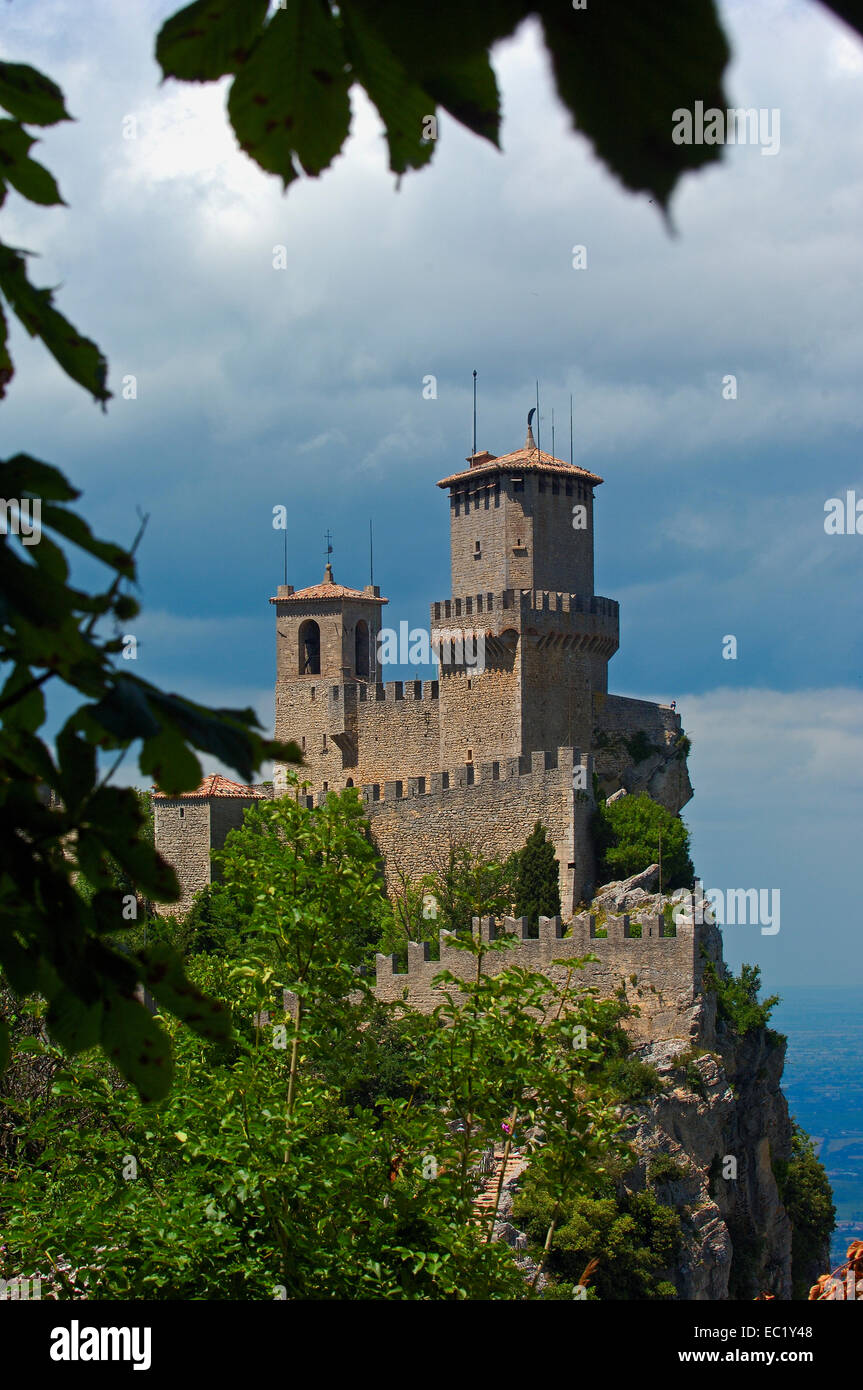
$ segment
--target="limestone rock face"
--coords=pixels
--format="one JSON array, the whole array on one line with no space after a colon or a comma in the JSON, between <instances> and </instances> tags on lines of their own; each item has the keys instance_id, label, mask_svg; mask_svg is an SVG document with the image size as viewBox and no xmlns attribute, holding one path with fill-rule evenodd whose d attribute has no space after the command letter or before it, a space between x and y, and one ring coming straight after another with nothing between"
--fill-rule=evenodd
<instances>
[{"instance_id":1,"label":"limestone rock face","mask_svg":"<svg viewBox=\"0 0 863 1390\"><path fill-rule=\"evenodd\" d=\"M633 1109L632 1140L642 1157L628 1184L653 1186L659 1199L675 1207L682 1220L683 1246L667 1276L677 1286L681 1300L753 1299L763 1290L785 1300L791 1296L791 1226L779 1195L772 1165L791 1156L791 1127L786 1100L780 1088L786 1043L760 1028L740 1038L716 1027L712 1011L701 1005L693 1022L695 1035L714 1036L713 1049L690 1047L678 1040L657 1041L639 1049L641 1059L655 1067L665 1083L661 1094ZM652 1183L648 1173L658 1154L667 1154L677 1166L679 1177L660 1176Z\"/></svg>"},{"instance_id":2,"label":"limestone rock face","mask_svg":"<svg viewBox=\"0 0 863 1390\"><path fill-rule=\"evenodd\" d=\"M679 717L668 710L639 701L624 700L618 697L607 697L599 714L593 737L595 769L603 795L609 800L621 791L634 795L645 793L677 815L693 796L686 758L686 745L681 743L682 732Z\"/></svg>"},{"instance_id":3,"label":"limestone rock face","mask_svg":"<svg viewBox=\"0 0 863 1390\"><path fill-rule=\"evenodd\" d=\"M660 871L658 863L625 880L616 881L602 886L594 896L594 909L615 912L628 912L635 909L661 911L661 904L657 909L652 902L652 893L658 885Z\"/></svg>"}]
</instances>

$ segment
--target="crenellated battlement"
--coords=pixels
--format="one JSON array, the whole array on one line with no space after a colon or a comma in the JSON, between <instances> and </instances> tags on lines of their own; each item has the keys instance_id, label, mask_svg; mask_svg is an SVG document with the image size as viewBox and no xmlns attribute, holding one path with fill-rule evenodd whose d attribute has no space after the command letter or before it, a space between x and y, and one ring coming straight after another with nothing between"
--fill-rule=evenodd
<instances>
[{"instance_id":1,"label":"crenellated battlement","mask_svg":"<svg viewBox=\"0 0 863 1390\"><path fill-rule=\"evenodd\" d=\"M586 772L580 780L586 789L592 786L593 757L570 748L560 748L555 751L534 751L528 756L517 756L480 764L466 763L450 771L435 772L428 775L362 785L362 798L367 809L379 802L438 795L487 783L533 782L550 772L567 777L571 787L574 782L574 769L580 765ZM519 786L507 786L507 795L518 795ZM319 794L314 804L322 804L326 794Z\"/></svg>"},{"instance_id":2,"label":"crenellated battlement","mask_svg":"<svg viewBox=\"0 0 863 1390\"><path fill-rule=\"evenodd\" d=\"M576 976L574 982L599 989L605 998L623 986L630 1002L640 1011L626 1026L634 1037L689 1036L691 1025L690 1011L697 993L697 952L696 929L690 921L677 924L675 936L667 936L662 916L640 918L641 935L634 934L635 922L629 915L607 918L603 937L594 914L580 914L566 927L560 917L540 917L536 936L530 933L527 918L473 918L473 933L487 943L506 934L515 939L509 950L489 952L482 959L483 974L494 975L513 965L546 976L562 984L575 958L593 957ZM447 986L434 982L443 970L463 980L474 978L476 958L454 945L454 933L439 933L440 960L430 960L430 943L408 942L407 970L398 969L396 956L376 955L376 993L382 1000L406 1002L426 1013L442 1002Z\"/></svg>"},{"instance_id":3,"label":"crenellated battlement","mask_svg":"<svg viewBox=\"0 0 863 1390\"><path fill-rule=\"evenodd\" d=\"M337 705L354 701L358 703L383 702L391 703L400 702L435 701L439 699L439 682L435 680L413 680L401 681L395 680L381 683L351 682L326 684L327 697L333 705Z\"/></svg>"},{"instance_id":4,"label":"crenellated battlement","mask_svg":"<svg viewBox=\"0 0 863 1390\"><path fill-rule=\"evenodd\" d=\"M618 601L598 596L540 590L523 590L509 589L498 593L488 592L436 601L432 605L432 620L436 622L507 612L549 612L591 615L617 619L619 612Z\"/></svg>"}]
</instances>

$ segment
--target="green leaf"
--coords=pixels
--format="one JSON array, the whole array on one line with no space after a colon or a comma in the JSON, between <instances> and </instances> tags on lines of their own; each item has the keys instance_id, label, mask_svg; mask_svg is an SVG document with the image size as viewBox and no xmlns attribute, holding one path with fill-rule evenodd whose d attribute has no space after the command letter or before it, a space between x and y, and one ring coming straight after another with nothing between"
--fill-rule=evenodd
<instances>
[{"instance_id":1,"label":"green leaf","mask_svg":"<svg viewBox=\"0 0 863 1390\"><path fill-rule=\"evenodd\" d=\"M58 789L67 812L74 816L81 804L94 788L96 777L96 752L92 744L79 737L69 720L58 735L56 741L56 749L58 761Z\"/></svg>"},{"instance_id":2,"label":"green leaf","mask_svg":"<svg viewBox=\"0 0 863 1390\"><path fill-rule=\"evenodd\" d=\"M173 1073L173 1065L168 1037L150 1015L144 1006L134 999L112 994L105 999L102 1018L101 1043L106 1054L125 1078L135 1086L144 1102L163 1099L169 1092Z\"/></svg>"},{"instance_id":3,"label":"green leaf","mask_svg":"<svg viewBox=\"0 0 863 1390\"><path fill-rule=\"evenodd\" d=\"M3 706L3 723L6 728L12 727L32 733L41 726L45 718L45 709L44 698L40 688L33 689L18 698L19 694L33 679L30 669L22 664L15 666L0 692L0 706ZM14 703L5 703L14 699Z\"/></svg>"},{"instance_id":4,"label":"green leaf","mask_svg":"<svg viewBox=\"0 0 863 1390\"><path fill-rule=\"evenodd\" d=\"M0 118L0 176L30 201L44 205L65 205L53 176L44 166L29 158L29 151L36 142L17 121Z\"/></svg>"},{"instance_id":5,"label":"green leaf","mask_svg":"<svg viewBox=\"0 0 863 1390\"><path fill-rule=\"evenodd\" d=\"M497 0L492 4L465 5L462 0L436 0L435 4L424 8L419 17L415 9L399 0L350 0L345 8L352 13L360 12L402 62L409 73L417 79L422 73L442 70L463 57L487 52L495 42L509 35L535 7L524 0Z\"/></svg>"},{"instance_id":6,"label":"green leaf","mask_svg":"<svg viewBox=\"0 0 863 1390\"><path fill-rule=\"evenodd\" d=\"M863 36L863 5L860 0L821 0L825 5Z\"/></svg>"},{"instance_id":7,"label":"green leaf","mask_svg":"<svg viewBox=\"0 0 863 1390\"><path fill-rule=\"evenodd\" d=\"M39 71L27 65L0 62L0 105L18 120L29 124L52 125L58 122L71 119L65 108L62 91L56 84Z\"/></svg>"},{"instance_id":8,"label":"green leaf","mask_svg":"<svg viewBox=\"0 0 863 1390\"><path fill-rule=\"evenodd\" d=\"M138 738L151 738L159 734L160 726L150 708L143 685L132 677L119 674L110 690L97 704L86 707L87 715L123 742L130 742Z\"/></svg>"},{"instance_id":9,"label":"green leaf","mask_svg":"<svg viewBox=\"0 0 863 1390\"><path fill-rule=\"evenodd\" d=\"M164 75L191 81L214 80L234 71L246 60L266 18L269 0L201 0L197 0L167 20L157 36L155 55Z\"/></svg>"},{"instance_id":10,"label":"green leaf","mask_svg":"<svg viewBox=\"0 0 863 1390\"><path fill-rule=\"evenodd\" d=\"M481 54L466 55L450 62L446 68L436 73L427 73L424 78L425 85L434 98L459 121L477 134L499 147L500 105L497 83L487 55Z\"/></svg>"},{"instance_id":11,"label":"green leaf","mask_svg":"<svg viewBox=\"0 0 863 1390\"><path fill-rule=\"evenodd\" d=\"M179 898L179 890L175 873L147 840L141 838L142 816L134 789L105 786L99 788L87 804L83 834L95 835L141 892L157 901L173 902Z\"/></svg>"},{"instance_id":12,"label":"green leaf","mask_svg":"<svg viewBox=\"0 0 863 1390\"><path fill-rule=\"evenodd\" d=\"M27 496L38 497L44 501L74 501L80 497L80 492L72 487L60 470L28 455L19 453L7 460L0 461L0 488L4 496Z\"/></svg>"},{"instance_id":13,"label":"green leaf","mask_svg":"<svg viewBox=\"0 0 863 1390\"><path fill-rule=\"evenodd\" d=\"M721 77L731 55L712 0L692 0L685 6L628 7L594 4L576 12L554 0L544 0L538 5L559 96L572 115L575 126L589 137L598 155L629 190L650 192L664 209L680 175L722 157L720 145L677 145L672 141L673 112L681 108L692 111L698 99L706 107L727 108Z\"/></svg>"},{"instance_id":14,"label":"green leaf","mask_svg":"<svg viewBox=\"0 0 863 1390\"><path fill-rule=\"evenodd\" d=\"M67 1053L74 1055L97 1045L99 1041L102 1027L102 1000L87 1004L68 988L62 988L51 1001L46 1019L47 1028L52 1037Z\"/></svg>"},{"instance_id":15,"label":"green leaf","mask_svg":"<svg viewBox=\"0 0 863 1390\"><path fill-rule=\"evenodd\" d=\"M390 158L390 168L394 173L402 174L409 168L421 167L431 159L435 148L434 140L422 140L423 119L434 114L434 102L427 92L410 77L402 64L356 9L348 8L343 11L346 47L355 75L377 108L384 123Z\"/></svg>"},{"instance_id":16,"label":"green leaf","mask_svg":"<svg viewBox=\"0 0 863 1390\"><path fill-rule=\"evenodd\" d=\"M295 158L307 175L316 176L331 164L347 137L350 124L349 81L341 32L329 8L319 0L291 0L290 7L275 13L231 87L227 109L241 148L265 170L279 174L285 187L296 177Z\"/></svg>"},{"instance_id":17,"label":"green leaf","mask_svg":"<svg viewBox=\"0 0 863 1390\"><path fill-rule=\"evenodd\" d=\"M212 1041L224 1041L231 1037L233 1031L230 1012L223 1004L208 997L187 978L182 961L178 953L166 944L160 943L144 950L139 957L142 967L142 978L156 999L201 1036Z\"/></svg>"},{"instance_id":18,"label":"green leaf","mask_svg":"<svg viewBox=\"0 0 863 1390\"><path fill-rule=\"evenodd\" d=\"M534 7L521 0L499 0L493 5L465 5L459 0L442 0L424 9L419 23L415 11L400 0L352 0L347 9L345 23L350 28L357 11L397 59L410 78L470 129L498 146L500 117L497 84L489 59L491 45L510 34Z\"/></svg>"},{"instance_id":19,"label":"green leaf","mask_svg":"<svg viewBox=\"0 0 863 1390\"><path fill-rule=\"evenodd\" d=\"M39 337L65 373L74 381L89 391L97 401L105 403L112 395L106 388L107 363L96 344L79 334L64 316L53 307L53 292L49 289L37 289L29 282L24 256L14 249L0 243L0 291L31 337Z\"/></svg>"},{"instance_id":20,"label":"green leaf","mask_svg":"<svg viewBox=\"0 0 863 1390\"><path fill-rule=\"evenodd\" d=\"M193 790L200 785L202 778L201 765L194 753L187 747L181 734L174 727L166 726L156 735L146 740L140 753L139 765L142 772L152 777L161 791L171 795Z\"/></svg>"},{"instance_id":21,"label":"green leaf","mask_svg":"<svg viewBox=\"0 0 863 1390\"><path fill-rule=\"evenodd\" d=\"M76 513L43 501L42 512L42 525L58 532L81 549L104 563L114 570L130 579L134 578L135 568L133 556L113 543L102 541L95 537L86 521Z\"/></svg>"}]
</instances>

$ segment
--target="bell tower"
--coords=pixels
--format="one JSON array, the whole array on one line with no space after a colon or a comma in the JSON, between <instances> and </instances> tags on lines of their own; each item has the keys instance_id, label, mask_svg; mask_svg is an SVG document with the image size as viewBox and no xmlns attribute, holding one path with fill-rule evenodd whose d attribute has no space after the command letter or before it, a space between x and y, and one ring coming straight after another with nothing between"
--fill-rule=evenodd
<instances>
[{"instance_id":1,"label":"bell tower","mask_svg":"<svg viewBox=\"0 0 863 1390\"><path fill-rule=\"evenodd\" d=\"M322 583L297 591L291 585L280 585L270 601L276 607L276 665L275 738L300 742L314 785L342 784L345 768L355 766L357 758L355 711L361 688L377 682L377 649L382 607L388 601L380 596L379 586L367 585L362 591L335 583L331 564L327 562ZM278 766L273 774L277 789L285 771Z\"/></svg>"}]
</instances>

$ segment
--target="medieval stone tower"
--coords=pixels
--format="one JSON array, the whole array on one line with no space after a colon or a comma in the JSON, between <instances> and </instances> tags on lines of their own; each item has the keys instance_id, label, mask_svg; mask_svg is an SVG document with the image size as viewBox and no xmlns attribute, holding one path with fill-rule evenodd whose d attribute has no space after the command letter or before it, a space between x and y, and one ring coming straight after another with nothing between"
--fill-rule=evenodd
<instances>
[{"instance_id":1,"label":"medieval stone tower","mask_svg":"<svg viewBox=\"0 0 863 1390\"><path fill-rule=\"evenodd\" d=\"M523 448L501 456L481 451L467 458L467 467L439 481L449 501L452 595L431 604L430 647L438 653L438 680L386 682L385 650L380 640L387 601L376 586L354 589L336 582L329 563L321 583L298 590L283 584L271 599L276 619L275 736L301 744L309 803L353 785L361 790L371 828L390 871L419 878L445 844L467 840L491 857L507 857L541 820L556 846L565 916L590 892L594 871L590 824L595 773L604 792L646 790L676 813L691 795L678 715L669 707L608 695L608 662L619 646L618 603L594 594L594 491L601 477L538 450L529 424ZM175 864L177 836L160 837L157 799L157 841ZM286 790L286 768L274 768L274 796ZM185 888L190 875L176 864Z\"/></svg>"}]
</instances>

